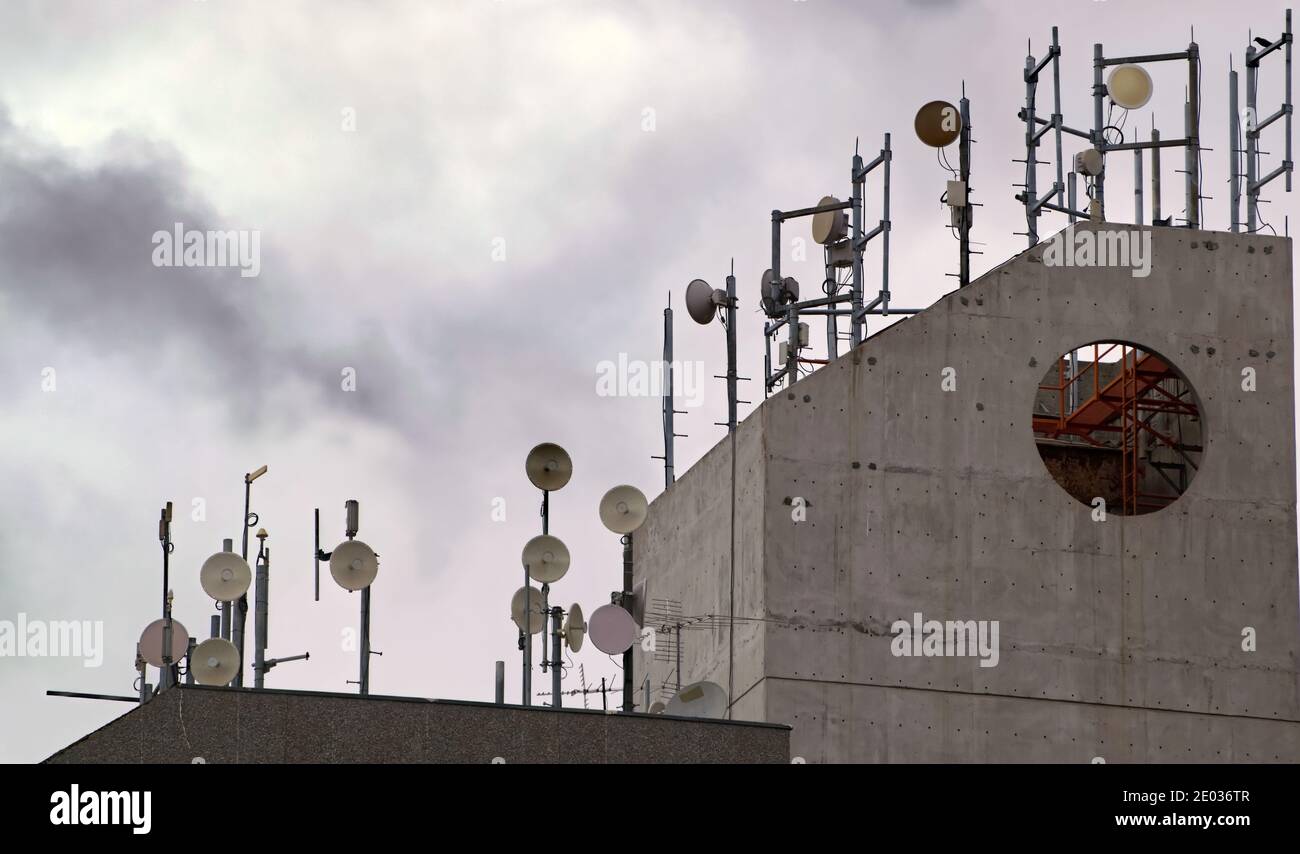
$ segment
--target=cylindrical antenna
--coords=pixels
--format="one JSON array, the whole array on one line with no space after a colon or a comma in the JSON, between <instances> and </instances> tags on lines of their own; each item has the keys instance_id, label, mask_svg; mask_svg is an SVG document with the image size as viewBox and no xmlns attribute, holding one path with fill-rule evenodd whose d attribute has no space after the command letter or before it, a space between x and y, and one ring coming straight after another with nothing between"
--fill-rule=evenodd
<instances>
[{"instance_id":1,"label":"cylindrical antenna","mask_svg":"<svg viewBox=\"0 0 1300 854\"><path fill-rule=\"evenodd\" d=\"M502 659L495 662L495 703L498 705L504 705L505 681L505 663Z\"/></svg>"},{"instance_id":2,"label":"cylindrical antenna","mask_svg":"<svg viewBox=\"0 0 1300 854\"><path fill-rule=\"evenodd\" d=\"M262 552L256 566L255 595L255 629L254 676L255 688L263 689L265 680L265 654L268 642L269 602L269 579L270 549L265 547L266 531L262 530L258 535L263 544Z\"/></svg>"},{"instance_id":3,"label":"cylindrical antenna","mask_svg":"<svg viewBox=\"0 0 1300 854\"><path fill-rule=\"evenodd\" d=\"M348 539L354 538L357 534L359 530L359 503L355 500L348 500L345 502L346 516L346 535Z\"/></svg>"},{"instance_id":4,"label":"cylindrical antenna","mask_svg":"<svg viewBox=\"0 0 1300 854\"><path fill-rule=\"evenodd\" d=\"M221 616L215 614L211 616L210 623L210 638L217 638L221 636Z\"/></svg>"}]
</instances>

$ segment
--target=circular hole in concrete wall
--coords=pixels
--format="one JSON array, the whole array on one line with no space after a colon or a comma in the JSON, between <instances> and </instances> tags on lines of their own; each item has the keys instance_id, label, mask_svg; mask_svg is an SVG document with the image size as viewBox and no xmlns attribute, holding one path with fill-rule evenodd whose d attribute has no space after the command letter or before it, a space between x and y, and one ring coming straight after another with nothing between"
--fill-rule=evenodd
<instances>
[{"instance_id":1,"label":"circular hole in concrete wall","mask_svg":"<svg viewBox=\"0 0 1300 854\"><path fill-rule=\"evenodd\" d=\"M1096 508L1098 498L1104 500L1107 514L1138 515L1157 511L1175 502L1189 487L1200 465L1204 447L1201 404L1190 383L1170 360L1141 346L1115 341L1098 341L1068 352L1052 363L1040 381L1033 407L1032 427L1037 449L1048 472L1065 491L1084 504Z\"/></svg>"}]
</instances>

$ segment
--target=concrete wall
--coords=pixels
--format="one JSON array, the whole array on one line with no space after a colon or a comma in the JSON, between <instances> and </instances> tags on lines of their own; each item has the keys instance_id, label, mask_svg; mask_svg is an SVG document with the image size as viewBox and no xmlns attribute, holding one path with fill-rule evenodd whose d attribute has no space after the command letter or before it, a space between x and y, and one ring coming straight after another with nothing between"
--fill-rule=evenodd
<instances>
[{"instance_id":1,"label":"concrete wall","mask_svg":"<svg viewBox=\"0 0 1300 854\"><path fill-rule=\"evenodd\" d=\"M765 617L762 647L734 664L737 674L761 667L766 720L792 724L792 753L813 761L1087 761L1093 757L1155 761L1300 760L1297 660L1300 643L1297 579L1290 241L1277 238L1105 224L1107 228L1153 233L1151 276L1135 279L1128 269L1047 266L1042 243L766 401L741 428L763 452L762 603L744 615ZM1163 355L1190 380L1203 406L1206 451L1188 494L1158 513L1098 521L1050 478L1035 447L1030 418L1043 371L1061 353L1098 340L1123 340ZM1000 659L993 668L972 657L902 657L891 654L891 624L919 612L931 620L998 620ZM652 507L646 535L677 525L675 492L704 507L729 487L717 470L695 467ZM673 595L687 559L711 575L710 553L683 545L678 556L647 547L637 565L659 597ZM786 500L803 497L808 519L795 523ZM1258 390L1242 391L1242 368L1256 370ZM1241 649L1245 626L1256 630L1257 651ZM956 370L956 391L941 391L944 368ZM695 577L693 585L716 588L719 579Z\"/></svg>"},{"instance_id":2,"label":"concrete wall","mask_svg":"<svg viewBox=\"0 0 1300 854\"><path fill-rule=\"evenodd\" d=\"M498 756L508 763L783 763L789 760L789 729L770 725L571 710L560 710L450 701L269 690L260 691L188 686L166 691L46 760L51 763L191 763L197 756L210 763L488 763Z\"/></svg>"}]
</instances>

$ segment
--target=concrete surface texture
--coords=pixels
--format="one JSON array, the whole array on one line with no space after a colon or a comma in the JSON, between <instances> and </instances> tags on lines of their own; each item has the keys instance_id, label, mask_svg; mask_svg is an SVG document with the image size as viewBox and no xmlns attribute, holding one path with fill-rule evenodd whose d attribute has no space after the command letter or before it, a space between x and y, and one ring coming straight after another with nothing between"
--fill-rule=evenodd
<instances>
[{"instance_id":1,"label":"concrete surface texture","mask_svg":"<svg viewBox=\"0 0 1300 854\"><path fill-rule=\"evenodd\" d=\"M569 709L559 710L467 702L286 691L183 686L165 691L47 759L48 763L209 763L489 763L498 758L509 764L544 763L784 763L789 761L789 728L782 726Z\"/></svg>"},{"instance_id":2,"label":"concrete surface texture","mask_svg":"<svg viewBox=\"0 0 1300 854\"><path fill-rule=\"evenodd\" d=\"M1300 648L1296 534L1291 247L1290 239L1104 223L1076 228L1152 233L1151 275L1136 278L1129 267L1049 266L1041 243L772 397L652 504L647 524L636 533L636 576L647 582L648 598L673 600L700 627L681 630L682 673L671 657L637 652L638 681L648 671L657 690L708 678L730 689L737 718L790 724L792 754L809 762L944 761L1300 761L1297 653ZM1030 419L1045 369L1064 352L1102 339L1128 342L1167 358L1191 384L1201 402L1204 452L1188 492L1164 510L1125 518L1112 506L1104 521L1055 482L1037 452ZM900 655L895 624L920 620L997 622L997 654ZM730 472L736 463L734 550ZM650 615L645 622L663 635L667 623ZM972 652L964 644L929 651Z\"/></svg>"}]
</instances>

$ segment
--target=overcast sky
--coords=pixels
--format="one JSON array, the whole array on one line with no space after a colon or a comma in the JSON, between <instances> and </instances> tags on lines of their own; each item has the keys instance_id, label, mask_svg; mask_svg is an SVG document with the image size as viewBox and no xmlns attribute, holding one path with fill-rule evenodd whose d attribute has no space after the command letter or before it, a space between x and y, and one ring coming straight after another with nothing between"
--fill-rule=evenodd
<instances>
[{"instance_id":1,"label":"overcast sky","mask_svg":"<svg viewBox=\"0 0 1300 854\"><path fill-rule=\"evenodd\" d=\"M1089 126L1092 43L1102 40L1109 55L1185 50L1192 25L1204 59L1205 210L1208 227L1227 230L1226 75L1230 50L1239 69L1248 31L1280 33L1284 3L1207 0L946 0L675 2L476 0L430 2L87 2L0 5L0 620L103 620L104 664L86 669L77 658L0 658L0 761L38 761L130 708L124 704L44 697L46 689L132 694L135 640L160 609L161 561L155 525L163 502L176 502L172 572L177 618L202 639L213 608L197 583L199 563L240 531L243 473L268 464L253 497L273 550L270 655L312 654L270 672L269 686L352 692L357 654L343 650L343 630L356 627L359 599L323 579L321 602L312 602L312 508L321 507L326 549L342 539L344 499L361 500L361 536L382 555L373 597L372 693L491 700L494 660L507 660L507 700L518 701L518 654L507 603L521 583L520 547L541 525L522 460L536 442L558 441L573 455L575 478L552 499L552 531L569 543L574 565L552 598L593 610L621 583L620 546L595 515L607 487L632 482L653 498L663 487L658 399L597 395L602 360L660 358L663 304L697 276L721 286L734 256L741 300L740 374L762 377L762 334L755 298L768 253L770 210L814 205L826 193L845 197L855 138L869 160L893 131L893 302L925 306L953 287L958 256L939 201L947 173L911 132L913 113L926 100L972 98L978 274L1024 247L1024 218L1010 185L1023 175L1022 75L1027 38L1041 57L1054 23L1061 26L1066 123ZM721 327L699 327L678 311L676 358L705 363L701 404L679 419L678 474L723 436L725 351ZM260 275L244 278L236 268L154 267L152 234L184 226L260 233ZM1181 136L1184 65L1153 66L1157 95L1129 124ZM617 663L588 645L572 662L564 687L618 677ZM1109 187L1113 219L1132 221L1131 166L1124 156ZM1273 61L1259 90L1263 115L1280 104L1281 62ZM1294 204L1277 183L1264 214L1280 232ZM786 244L787 269L814 289L821 273ZM1181 215L1181 177L1167 158L1164 207ZM867 224L879 219L879 180L868 183ZM868 253L869 293L877 288L875 247ZM1042 220L1044 235L1065 225L1056 214ZM344 369L355 370L356 391L341 388ZM1280 125L1266 148L1280 159ZM759 380L741 398L763 399Z\"/></svg>"}]
</instances>

